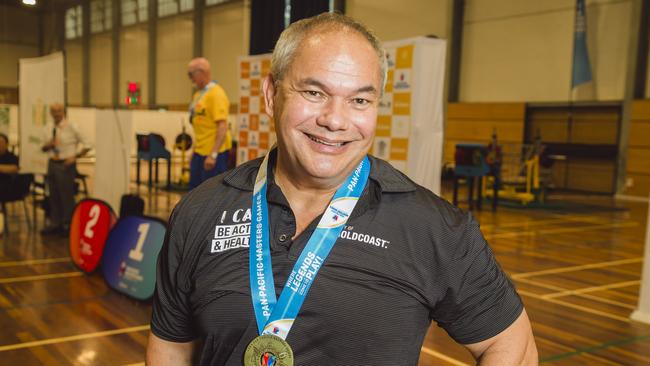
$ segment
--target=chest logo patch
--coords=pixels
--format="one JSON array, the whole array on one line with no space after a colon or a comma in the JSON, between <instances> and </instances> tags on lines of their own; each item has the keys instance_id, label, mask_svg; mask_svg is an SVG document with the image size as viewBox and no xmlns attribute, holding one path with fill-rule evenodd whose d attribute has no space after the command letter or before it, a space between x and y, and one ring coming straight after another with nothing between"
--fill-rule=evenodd
<instances>
[{"instance_id":1,"label":"chest logo patch","mask_svg":"<svg viewBox=\"0 0 650 366\"><path fill-rule=\"evenodd\" d=\"M214 238L211 243L211 253L216 253L239 248L248 248L249 246L250 223L241 223L243 224L225 225L217 225L215 228L215 233Z\"/></svg>"}]
</instances>

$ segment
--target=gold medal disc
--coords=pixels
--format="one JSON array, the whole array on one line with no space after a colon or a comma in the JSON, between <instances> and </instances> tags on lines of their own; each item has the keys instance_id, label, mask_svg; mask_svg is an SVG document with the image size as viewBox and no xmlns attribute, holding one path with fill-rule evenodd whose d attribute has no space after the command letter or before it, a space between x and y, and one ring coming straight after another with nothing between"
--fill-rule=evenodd
<instances>
[{"instance_id":1,"label":"gold medal disc","mask_svg":"<svg viewBox=\"0 0 650 366\"><path fill-rule=\"evenodd\" d=\"M247 346L244 357L244 366L294 366L294 359L293 352L289 344L284 340L278 336L265 334L257 337Z\"/></svg>"}]
</instances>

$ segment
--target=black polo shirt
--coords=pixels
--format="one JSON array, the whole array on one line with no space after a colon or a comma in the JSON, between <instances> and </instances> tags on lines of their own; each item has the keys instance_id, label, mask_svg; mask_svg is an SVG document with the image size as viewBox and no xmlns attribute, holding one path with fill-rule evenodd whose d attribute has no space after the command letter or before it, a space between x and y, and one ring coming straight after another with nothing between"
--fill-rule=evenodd
<instances>
[{"instance_id":1,"label":"black polo shirt","mask_svg":"<svg viewBox=\"0 0 650 366\"><path fill-rule=\"evenodd\" d=\"M423 339L431 321L435 321L460 343L474 343L490 338L505 329L521 314L523 306L512 285L500 268L473 218L409 179L384 161L371 157L370 179L344 230L320 271L287 338L294 351L296 365L417 365ZM185 342L201 338L200 365L241 365L246 346L258 333L250 294L248 264L248 235L251 219L250 207L253 186L261 158L208 181L189 193L173 211L165 242L159 257L151 327L153 334L168 341ZM277 296L280 292L296 260L319 221L319 217L293 241L295 219L286 199L269 173L268 193L272 263ZM273 153L269 166L274 167Z\"/></svg>"},{"instance_id":2,"label":"black polo shirt","mask_svg":"<svg viewBox=\"0 0 650 366\"><path fill-rule=\"evenodd\" d=\"M5 153L0 155L0 165L14 165L18 166L19 160L17 156L11 152L7 151ZM7 189L7 185L11 183L11 174L0 173L0 185L2 189Z\"/></svg>"}]
</instances>

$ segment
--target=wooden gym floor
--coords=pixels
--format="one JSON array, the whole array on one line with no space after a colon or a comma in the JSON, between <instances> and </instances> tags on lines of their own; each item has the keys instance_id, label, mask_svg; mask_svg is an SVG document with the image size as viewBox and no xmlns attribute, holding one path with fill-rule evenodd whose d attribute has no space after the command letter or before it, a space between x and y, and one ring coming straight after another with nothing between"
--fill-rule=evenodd
<instances>
[{"instance_id":1,"label":"wooden gym floor","mask_svg":"<svg viewBox=\"0 0 650 366\"><path fill-rule=\"evenodd\" d=\"M532 321L541 363L551 365L650 365L650 326L630 321L628 316L637 306L648 203L616 202L607 197L555 196L565 201L582 202L587 205L572 205L556 210L522 209L499 207L498 212L475 212L484 233L503 267L517 286ZM151 306L131 300L108 289L99 274L88 276L78 272L69 260L67 241L61 238L43 239L38 233L27 229L22 207L15 203L10 212L10 233L3 236L0 241L0 365L122 365L143 364ZM421 352L420 365L468 365L473 363L470 355L460 346L454 344L444 332L432 325ZM181 195L140 186L139 191L146 201L146 213L166 219ZM39 228L43 225L40 211Z\"/></svg>"}]
</instances>

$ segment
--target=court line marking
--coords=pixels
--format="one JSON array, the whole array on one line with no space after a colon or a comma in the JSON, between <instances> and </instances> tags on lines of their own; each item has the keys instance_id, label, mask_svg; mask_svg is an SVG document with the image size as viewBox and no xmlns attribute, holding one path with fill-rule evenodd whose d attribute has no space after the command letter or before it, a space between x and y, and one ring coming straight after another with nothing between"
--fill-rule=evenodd
<instances>
[{"instance_id":1,"label":"court line marking","mask_svg":"<svg viewBox=\"0 0 650 366\"><path fill-rule=\"evenodd\" d=\"M548 294L542 295L546 298L554 298L566 296L576 295L585 294L583 293L598 291L612 289L631 286L635 285L640 284L641 280L635 280L631 281L628 281L599 286L587 287L574 290L568 290L555 293Z\"/></svg>"},{"instance_id":2,"label":"court line marking","mask_svg":"<svg viewBox=\"0 0 650 366\"><path fill-rule=\"evenodd\" d=\"M63 257L59 258L55 258L35 259L16 261L12 261L0 262L0 267L6 267L26 265L30 265L47 264L56 263L71 262L70 257Z\"/></svg>"},{"instance_id":3,"label":"court line marking","mask_svg":"<svg viewBox=\"0 0 650 366\"><path fill-rule=\"evenodd\" d=\"M583 306L574 304L564 301L556 299L548 299L536 294L523 290L516 290L519 294L530 297L540 300L564 306L578 310L595 315L596 315L627 323L632 321L628 318L622 317L605 312L593 309Z\"/></svg>"},{"instance_id":4,"label":"court line marking","mask_svg":"<svg viewBox=\"0 0 650 366\"><path fill-rule=\"evenodd\" d=\"M135 363L123 365L124 366L145 366L145 362L141 362L139 363Z\"/></svg>"},{"instance_id":5,"label":"court line marking","mask_svg":"<svg viewBox=\"0 0 650 366\"><path fill-rule=\"evenodd\" d=\"M468 364L460 361L431 349L427 347L421 347L421 352L426 354L440 359L457 366L471 366Z\"/></svg>"},{"instance_id":6,"label":"court line marking","mask_svg":"<svg viewBox=\"0 0 650 366\"><path fill-rule=\"evenodd\" d=\"M47 339L0 346L0 352L26 348L29 348L66 342L109 336L130 333L147 330L149 330L149 325L140 325L142 326L137 326L112 330L102 331L82 334L70 336L53 338Z\"/></svg>"},{"instance_id":7,"label":"court line marking","mask_svg":"<svg viewBox=\"0 0 650 366\"><path fill-rule=\"evenodd\" d=\"M81 272L70 272L50 274L38 275L24 276L18 277L4 278L0 278L0 284L8 284L12 283L32 281L43 280L55 279L60 278L79 277L85 275Z\"/></svg>"},{"instance_id":8,"label":"court line marking","mask_svg":"<svg viewBox=\"0 0 650 366\"><path fill-rule=\"evenodd\" d=\"M588 294L577 293L573 295L579 297L580 297L604 303L630 309L632 310L636 309L636 306L631 305L608 299ZM516 279L515 281L521 282L535 286L553 290L560 292L573 291L577 290L570 290L552 285L541 283L526 279ZM544 297L552 294L535 294L538 296ZM634 299L636 304L637 299Z\"/></svg>"},{"instance_id":9,"label":"court line marking","mask_svg":"<svg viewBox=\"0 0 650 366\"><path fill-rule=\"evenodd\" d=\"M529 277L549 274L553 274L562 273L587 269L601 268L611 266L643 262L643 257L636 258L626 259L611 261L601 262L583 265L572 266L568 267L563 267L537 271L533 272L528 272L513 274L510 277L514 279L520 279Z\"/></svg>"},{"instance_id":10,"label":"court line marking","mask_svg":"<svg viewBox=\"0 0 650 366\"><path fill-rule=\"evenodd\" d=\"M638 306L625 303L624 303L614 300L589 294L577 294L575 296L596 301L620 307L629 309L630 310L636 310ZM635 301L635 305L638 302L636 301Z\"/></svg>"},{"instance_id":11,"label":"court line marking","mask_svg":"<svg viewBox=\"0 0 650 366\"><path fill-rule=\"evenodd\" d=\"M572 215L566 217L550 219L540 220L531 219L531 221L521 222L516 222L497 224L491 224L481 225L481 230L487 230L507 228L513 228L529 226L538 226L547 224L564 223L568 221L576 222L580 222L589 224L598 224L611 223L611 220L593 220L580 216Z\"/></svg>"},{"instance_id":12,"label":"court line marking","mask_svg":"<svg viewBox=\"0 0 650 366\"><path fill-rule=\"evenodd\" d=\"M507 238L530 235L543 235L563 233L570 233L611 228L621 228L639 226L638 222L623 222L621 223L616 223L599 225L595 225L579 227L545 229L533 231L520 231L500 233L489 235L485 235L486 239Z\"/></svg>"},{"instance_id":13,"label":"court line marking","mask_svg":"<svg viewBox=\"0 0 650 366\"><path fill-rule=\"evenodd\" d=\"M580 348L574 351L552 356L547 357L540 359L540 364L556 361L567 358L582 354L590 354L596 351L608 348L613 347L621 346L638 342L650 339L650 334L645 335L633 337L607 342L594 346Z\"/></svg>"},{"instance_id":14,"label":"court line marking","mask_svg":"<svg viewBox=\"0 0 650 366\"><path fill-rule=\"evenodd\" d=\"M82 303L92 302L98 300L104 299L111 295L111 291L107 291L102 295L83 297L71 300L62 300L56 301L35 303L15 305L10 306L0 307L0 312L5 311L17 310L34 308L61 305L74 305Z\"/></svg>"}]
</instances>

